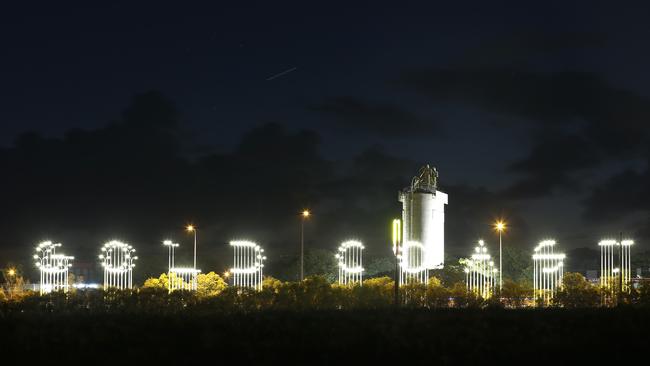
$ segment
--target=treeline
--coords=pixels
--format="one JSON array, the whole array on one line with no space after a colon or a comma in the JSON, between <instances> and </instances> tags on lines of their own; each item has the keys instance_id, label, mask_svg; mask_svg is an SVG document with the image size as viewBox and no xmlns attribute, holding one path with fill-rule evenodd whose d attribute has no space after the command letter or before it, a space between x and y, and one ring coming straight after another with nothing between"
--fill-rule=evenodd
<instances>
[{"instance_id":1,"label":"treeline","mask_svg":"<svg viewBox=\"0 0 650 366\"><path fill-rule=\"evenodd\" d=\"M283 282L270 277L265 278L262 291L228 286L218 275L211 273L202 278L195 292L183 290L168 292L163 277L149 281L142 288L131 290L77 290L66 293L58 292L41 296L33 292L25 292L17 296L8 297L4 293L0 298L0 311L5 314L19 312L47 312L128 313L169 314L183 312L213 313L252 312L267 310L287 310L294 311L327 310L380 309L394 307L394 282L389 276L364 280L363 285L345 286L330 283L322 276L309 277L301 282ZM428 285L414 283L403 286L399 289L400 306L407 308L439 309L444 308L522 308L536 305L536 300L532 296L532 289L511 281L505 282L503 292L495 294L487 300L467 291L464 283L458 282L448 288L435 278L431 278ZM567 273L562 287L548 306L570 308L584 308L614 305L619 300L614 291L602 290L591 284L580 274ZM650 307L650 284L644 284L637 288L633 288L622 296L620 305Z\"/></svg>"}]
</instances>

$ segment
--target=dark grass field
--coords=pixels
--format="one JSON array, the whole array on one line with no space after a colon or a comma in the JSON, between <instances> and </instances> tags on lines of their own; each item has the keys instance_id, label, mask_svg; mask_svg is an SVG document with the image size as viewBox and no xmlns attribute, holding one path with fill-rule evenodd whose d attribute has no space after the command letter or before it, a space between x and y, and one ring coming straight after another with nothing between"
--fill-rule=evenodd
<instances>
[{"instance_id":1,"label":"dark grass field","mask_svg":"<svg viewBox=\"0 0 650 366\"><path fill-rule=\"evenodd\" d=\"M16 355L31 361L65 362L72 365L117 364L215 364L284 364L326 364L463 365L502 361L506 364L619 364L623 361L647 356L650 345L650 312L642 309L544 310L458 310L442 310L275 312L269 311L249 314L211 315L186 314L178 315L116 314L13 314L0 319L0 345L3 357ZM639 360L631 364L643 365L647 362Z\"/></svg>"}]
</instances>

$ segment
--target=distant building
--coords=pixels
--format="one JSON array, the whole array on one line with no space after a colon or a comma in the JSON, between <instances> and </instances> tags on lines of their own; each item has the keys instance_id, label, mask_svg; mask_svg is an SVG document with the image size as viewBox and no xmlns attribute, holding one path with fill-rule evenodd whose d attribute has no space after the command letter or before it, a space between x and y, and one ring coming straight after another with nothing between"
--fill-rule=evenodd
<instances>
[{"instance_id":1,"label":"distant building","mask_svg":"<svg viewBox=\"0 0 650 366\"><path fill-rule=\"evenodd\" d=\"M586 273L586 278L589 282L596 283L597 283L599 279L598 272L597 270L587 270Z\"/></svg>"},{"instance_id":2,"label":"distant building","mask_svg":"<svg viewBox=\"0 0 650 366\"><path fill-rule=\"evenodd\" d=\"M101 278L98 271L98 263L94 262L84 262L76 261L70 269L70 273L74 275L76 283L83 283L96 282L100 280Z\"/></svg>"}]
</instances>

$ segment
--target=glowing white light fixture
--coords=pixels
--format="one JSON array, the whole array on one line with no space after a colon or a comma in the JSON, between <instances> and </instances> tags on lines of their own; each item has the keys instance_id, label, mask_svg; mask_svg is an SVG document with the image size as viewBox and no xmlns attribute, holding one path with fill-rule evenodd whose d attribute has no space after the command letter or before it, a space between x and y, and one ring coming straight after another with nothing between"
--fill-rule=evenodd
<instances>
[{"instance_id":1,"label":"glowing white light fixture","mask_svg":"<svg viewBox=\"0 0 650 366\"><path fill-rule=\"evenodd\" d=\"M262 290L263 274L264 261L267 259L264 255L264 250L254 242L242 240L230 241L230 246L232 246L234 251L234 266L231 270L233 277L233 285L240 287L247 287L255 289L259 291Z\"/></svg>"},{"instance_id":2,"label":"glowing white light fixture","mask_svg":"<svg viewBox=\"0 0 650 366\"><path fill-rule=\"evenodd\" d=\"M635 242L632 240L625 240L619 241L611 239L599 241L601 260L600 283L602 288L611 289L618 288L618 276L622 274L622 291L628 291L631 279L631 247ZM620 248L620 256L618 253Z\"/></svg>"},{"instance_id":3,"label":"glowing white light fixture","mask_svg":"<svg viewBox=\"0 0 650 366\"><path fill-rule=\"evenodd\" d=\"M175 249L180 245L169 240L164 240L163 245L168 247L168 288L169 292L177 290L185 290L196 291L198 275L202 270L191 267L175 267Z\"/></svg>"},{"instance_id":4,"label":"glowing white light fixture","mask_svg":"<svg viewBox=\"0 0 650 366\"><path fill-rule=\"evenodd\" d=\"M63 290L64 292L68 291L69 285L68 274L71 263L74 257L56 253L56 248L61 247L62 244L49 241L45 241L38 244L36 248L36 253L32 256L40 273L40 283L39 287L41 295L55 291Z\"/></svg>"},{"instance_id":5,"label":"glowing white light fixture","mask_svg":"<svg viewBox=\"0 0 650 366\"><path fill-rule=\"evenodd\" d=\"M197 291L197 282L198 274L201 273L201 270L190 267L170 267L169 285L170 291L182 290Z\"/></svg>"},{"instance_id":6,"label":"glowing white light fixture","mask_svg":"<svg viewBox=\"0 0 650 366\"><path fill-rule=\"evenodd\" d=\"M362 284L364 267L363 269L362 253L365 248L361 242L353 240L349 240L342 243L338 249L338 253L334 256L338 259L339 276L338 283L343 285L356 284L354 283Z\"/></svg>"},{"instance_id":7,"label":"glowing white light fixture","mask_svg":"<svg viewBox=\"0 0 650 366\"><path fill-rule=\"evenodd\" d=\"M139 258L133 254L137 251L130 245L116 240L111 240L103 245L99 257L102 266L104 270L104 283L103 287L106 291L109 287L114 287L118 289L131 289L133 285L132 271L135 266L135 261Z\"/></svg>"},{"instance_id":8,"label":"glowing white light fixture","mask_svg":"<svg viewBox=\"0 0 650 366\"><path fill-rule=\"evenodd\" d=\"M534 249L534 253L532 257L534 266L533 271L533 279L534 299L541 299L542 305L548 305L555 295L558 288L561 287L564 273L564 261L566 257L564 253L555 253L556 242L553 240L543 240Z\"/></svg>"},{"instance_id":9,"label":"glowing white light fixture","mask_svg":"<svg viewBox=\"0 0 650 366\"><path fill-rule=\"evenodd\" d=\"M478 246L474 248L474 252L469 259L465 261L466 286L469 291L474 293L484 299L488 299L493 295L495 287L497 283L498 274L499 270L495 266L491 256L488 251L483 240L478 240Z\"/></svg>"},{"instance_id":10,"label":"glowing white light fixture","mask_svg":"<svg viewBox=\"0 0 650 366\"><path fill-rule=\"evenodd\" d=\"M400 286L412 282L427 284L428 282L428 269L426 265L426 247L419 242L413 241L405 241L400 249L399 257L400 265Z\"/></svg>"}]
</instances>

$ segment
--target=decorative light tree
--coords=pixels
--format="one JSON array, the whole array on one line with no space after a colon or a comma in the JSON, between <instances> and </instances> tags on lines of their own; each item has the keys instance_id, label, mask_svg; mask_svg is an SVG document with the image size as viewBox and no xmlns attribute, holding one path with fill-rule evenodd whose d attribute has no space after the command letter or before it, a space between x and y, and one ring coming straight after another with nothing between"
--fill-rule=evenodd
<instances>
[{"instance_id":1,"label":"decorative light tree","mask_svg":"<svg viewBox=\"0 0 650 366\"><path fill-rule=\"evenodd\" d=\"M198 275L202 270L191 267L175 267L175 248L179 247L179 244L174 243L170 240L165 240L162 244L168 247L168 288L169 292L177 290L185 290L196 291L197 287L197 281Z\"/></svg>"},{"instance_id":2,"label":"decorative light tree","mask_svg":"<svg viewBox=\"0 0 650 366\"><path fill-rule=\"evenodd\" d=\"M629 287L631 279L631 247L635 242L632 240L623 240L619 241L611 239L599 241L601 262L600 281L601 287L611 290L618 287L618 277L622 276L621 282L622 284L622 291L629 291Z\"/></svg>"},{"instance_id":3,"label":"decorative light tree","mask_svg":"<svg viewBox=\"0 0 650 366\"><path fill-rule=\"evenodd\" d=\"M130 245L117 240L113 240L104 244L101 249L101 253L99 257L102 266L104 270L104 290L113 287L120 289L131 289L133 284L132 270L135 266L134 261L138 259L134 254L136 250Z\"/></svg>"},{"instance_id":4,"label":"decorative light tree","mask_svg":"<svg viewBox=\"0 0 650 366\"><path fill-rule=\"evenodd\" d=\"M36 248L36 252L33 257L36 265L40 273L40 280L39 289L41 295L55 291L62 290L67 293L69 285L68 272L74 257L56 253L56 248L61 247L62 244L49 241L45 241L38 244Z\"/></svg>"},{"instance_id":5,"label":"decorative light tree","mask_svg":"<svg viewBox=\"0 0 650 366\"><path fill-rule=\"evenodd\" d=\"M234 251L234 266L231 270L233 277L233 285L240 287L247 287L255 289L259 291L262 289L264 260L265 262L264 249L252 241L231 241L229 246L232 246Z\"/></svg>"},{"instance_id":6,"label":"decorative light tree","mask_svg":"<svg viewBox=\"0 0 650 366\"><path fill-rule=\"evenodd\" d=\"M349 240L342 243L338 249L338 253L334 256L338 259L339 277L339 284L345 285L357 283L362 284L363 278L363 271L364 271L362 259L362 250L365 248L361 242L353 240Z\"/></svg>"},{"instance_id":7,"label":"decorative light tree","mask_svg":"<svg viewBox=\"0 0 650 366\"><path fill-rule=\"evenodd\" d=\"M535 299L540 299L543 305L549 304L558 289L562 284L564 269L564 265L565 253L555 253L554 249L557 243L553 240L545 240L540 242L538 246L534 248L534 253L532 257L534 266L533 271L533 286Z\"/></svg>"},{"instance_id":8,"label":"decorative light tree","mask_svg":"<svg viewBox=\"0 0 650 366\"><path fill-rule=\"evenodd\" d=\"M493 295L495 287L498 281L498 269L495 267L492 259L483 240L479 240L478 245L469 259L465 261L466 284L468 291L472 292L484 299L488 299Z\"/></svg>"},{"instance_id":9,"label":"decorative light tree","mask_svg":"<svg viewBox=\"0 0 650 366\"><path fill-rule=\"evenodd\" d=\"M427 284L428 282L428 269L425 262L425 247L420 242L412 241L405 241L398 249L399 253L398 253L400 264L400 286L412 282Z\"/></svg>"}]
</instances>

